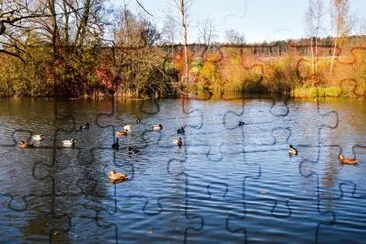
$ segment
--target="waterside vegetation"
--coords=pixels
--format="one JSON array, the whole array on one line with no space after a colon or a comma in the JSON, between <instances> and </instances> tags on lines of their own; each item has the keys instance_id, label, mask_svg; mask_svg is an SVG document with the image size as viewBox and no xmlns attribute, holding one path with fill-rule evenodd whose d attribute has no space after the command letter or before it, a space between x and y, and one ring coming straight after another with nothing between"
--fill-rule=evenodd
<instances>
[{"instance_id":1,"label":"waterside vegetation","mask_svg":"<svg viewBox=\"0 0 366 244\"><path fill-rule=\"evenodd\" d=\"M54 96L77 97L97 97L113 94L124 97L139 98L177 96L190 92L221 93L228 91L284 94L295 97L366 97L366 35L349 35L350 31L347 19L347 1L334 1L333 10L336 16L335 33L333 37L319 38L319 23L310 20L320 18L314 15L314 7L319 10L318 1L310 1L309 9L307 14L310 32L308 37L302 39L248 44L236 31L228 31L228 43L213 43L207 33L213 27L206 22L203 42L196 44L187 44L186 37L184 44L177 44L166 37L174 34L173 27L160 30L144 15L135 15L125 7L117 16L112 39L106 41L105 36L107 14L102 7L105 1L95 0L86 0L81 7L65 0L25 3L28 1L0 2L0 96ZM183 16L184 34L188 29ZM176 5L182 8L186 6Z\"/></svg>"}]
</instances>

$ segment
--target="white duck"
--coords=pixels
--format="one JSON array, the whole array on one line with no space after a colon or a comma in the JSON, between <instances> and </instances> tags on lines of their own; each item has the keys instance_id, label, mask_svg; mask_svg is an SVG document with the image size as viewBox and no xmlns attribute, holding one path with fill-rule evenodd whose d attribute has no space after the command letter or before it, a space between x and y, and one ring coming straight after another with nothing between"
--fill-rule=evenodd
<instances>
[{"instance_id":1,"label":"white duck","mask_svg":"<svg viewBox=\"0 0 366 244\"><path fill-rule=\"evenodd\" d=\"M183 141L181 137L178 138L173 140L173 144L176 145L178 145L180 148L183 144Z\"/></svg>"},{"instance_id":2,"label":"white duck","mask_svg":"<svg viewBox=\"0 0 366 244\"><path fill-rule=\"evenodd\" d=\"M76 140L73 138L70 140L63 140L62 143L64 147L73 147L75 144Z\"/></svg>"},{"instance_id":3,"label":"white duck","mask_svg":"<svg viewBox=\"0 0 366 244\"><path fill-rule=\"evenodd\" d=\"M32 139L36 141L43 141L45 138L46 137L42 134L38 135L32 135Z\"/></svg>"},{"instance_id":4,"label":"white duck","mask_svg":"<svg viewBox=\"0 0 366 244\"><path fill-rule=\"evenodd\" d=\"M154 124L156 125L152 125L153 132L154 131L158 131L162 130L162 125L160 124Z\"/></svg>"},{"instance_id":5,"label":"white duck","mask_svg":"<svg viewBox=\"0 0 366 244\"><path fill-rule=\"evenodd\" d=\"M125 124L123 128L124 131L129 133L132 132L132 126L128 124Z\"/></svg>"}]
</instances>

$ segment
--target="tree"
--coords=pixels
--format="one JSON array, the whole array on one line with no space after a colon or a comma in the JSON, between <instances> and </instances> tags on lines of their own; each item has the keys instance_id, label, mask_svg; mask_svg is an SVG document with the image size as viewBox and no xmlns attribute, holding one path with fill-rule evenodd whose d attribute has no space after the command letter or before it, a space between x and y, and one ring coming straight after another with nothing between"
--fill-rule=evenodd
<instances>
[{"instance_id":1,"label":"tree","mask_svg":"<svg viewBox=\"0 0 366 244\"><path fill-rule=\"evenodd\" d=\"M208 46L212 43L213 40L217 37L217 33L214 25L213 24L213 20L207 17L207 18L201 21L200 21L199 25L200 39L199 41Z\"/></svg>"},{"instance_id":2,"label":"tree","mask_svg":"<svg viewBox=\"0 0 366 244\"><path fill-rule=\"evenodd\" d=\"M182 81L183 85L188 82L189 82L189 72L188 51L188 29L187 14L190 8L194 2L194 0L173 0L176 6L179 11L179 13L181 20L181 25L183 29L183 38L185 67L185 72L182 76Z\"/></svg>"},{"instance_id":3,"label":"tree","mask_svg":"<svg viewBox=\"0 0 366 244\"><path fill-rule=\"evenodd\" d=\"M340 42L344 41L346 37L350 34L351 30L351 26L352 22L350 16L350 7L349 0L331 0L331 9L332 25L334 29L335 33L334 40L334 44L331 62L329 71L329 75L331 75L333 70L334 61L336 53L337 48Z\"/></svg>"},{"instance_id":4,"label":"tree","mask_svg":"<svg viewBox=\"0 0 366 244\"><path fill-rule=\"evenodd\" d=\"M312 70L313 74L317 73L318 47L318 38L321 33L323 29L322 24L323 23L324 11L323 0L309 0L309 6L307 11L305 14L305 19L307 26L307 35L309 36L310 40L311 49L312 61ZM314 49L314 43L315 45L315 50ZM315 54L314 56L314 50Z\"/></svg>"},{"instance_id":5,"label":"tree","mask_svg":"<svg viewBox=\"0 0 366 244\"><path fill-rule=\"evenodd\" d=\"M114 41L117 49L115 69L116 76L120 76L123 82L122 87L125 93L133 94L138 97L151 96L161 96L170 91L170 78L165 71L164 62L164 56L161 49L156 47L155 43L160 42L161 34L155 25L140 15L135 15L125 7L118 18L120 20L115 30L114 37Z\"/></svg>"},{"instance_id":6,"label":"tree","mask_svg":"<svg viewBox=\"0 0 366 244\"><path fill-rule=\"evenodd\" d=\"M243 44L245 43L245 39L244 35L243 35L237 31L233 29L225 31L226 39L230 44Z\"/></svg>"},{"instance_id":7,"label":"tree","mask_svg":"<svg viewBox=\"0 0 366 244\"><path fill-rule=\"evenodd\" d=\"M163 31L163 34L165 42L170 44L174 44L176 40L177 30L177 23L175 19L170 15L168 15L165 20Z\"/></svg>"},{"instance_id":8,"label":"tree","mask_svg":"<svg viewBox=\"0 0 366 244\"><path fill-rule=\"evenodd\" d=\"M0 1L0 53L4 53L11 56L15 57L25 62L22 56L25 51L22 42L24 33L29 31L33 28L29 22L36 18L47 17L43 9L38 7L34 2L26 0L17 0L13 1Z\"/></svg>"}]
</instances>

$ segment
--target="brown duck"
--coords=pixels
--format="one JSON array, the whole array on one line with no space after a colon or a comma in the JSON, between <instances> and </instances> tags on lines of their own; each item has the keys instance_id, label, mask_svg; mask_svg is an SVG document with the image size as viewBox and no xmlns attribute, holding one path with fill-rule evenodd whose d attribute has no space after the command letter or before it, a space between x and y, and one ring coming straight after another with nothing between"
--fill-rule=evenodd
<instances>
[{"instance_id":1,"label":"brown duck","mask_svg":"<svg viewBox=\"0 0 366 244\"><path fill-rule=\"evenodd\" d=\"M357 164L358 162L359 161L355 159L345 158L343 154L340 154L338 157L338 158L340 162L340 163L345 164Z\"/></svg>"}]
</instances>

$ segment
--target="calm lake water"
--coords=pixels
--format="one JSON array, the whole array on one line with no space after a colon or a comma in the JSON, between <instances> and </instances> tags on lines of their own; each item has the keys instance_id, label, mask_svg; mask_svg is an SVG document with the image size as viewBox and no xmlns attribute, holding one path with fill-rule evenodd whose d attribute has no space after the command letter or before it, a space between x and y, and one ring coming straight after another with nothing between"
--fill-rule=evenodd
<instances>
[{"instance_id":1,"label":"calm lake water","mask_svg":"<svg viewBox=\"0 0 366 244\"><path fill-rule=\"evenodd\" d=\"M118 101L55 100L54 99L0 99L0 242L10 243L116 243L183 243L215 243L219 242L236 243L250 242L301 243L321 242L326 243L364 243L366 230L366 100L334 99L316 101L310 100L239 99L210 101L200 100ZM45 134L46 140L34 144L34 148L19 149L16 145L21 140L28 140L31 134ZM119 151L111 149L115 132L122 129L125 123L132 125L133 133L119 139ZM107 173L112 169L129 174L129 180L116 184L110 184ZM341 165L337 158L341 150L347 157L359 159L358 165ZM177 128L185 127L184 144L181 148L171 143L177 136ZM62 148L61 140L76 138L75 148ZM299 151L298 156L288 157L288 144L294 145ZM76 133L75 128L90 122L90 128ZM152 131L152 124L162 124L163 128L160 132ZM140 150L137 154L129 155L127 146ZM243 126L238 126L239 121L245 122Z\"/></svg>"}]
</instances>

